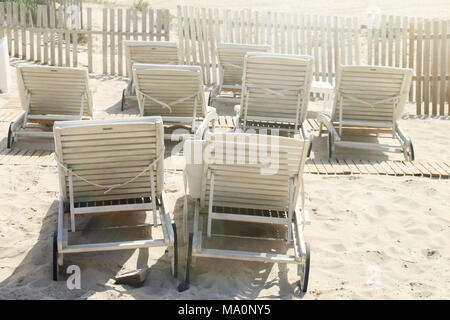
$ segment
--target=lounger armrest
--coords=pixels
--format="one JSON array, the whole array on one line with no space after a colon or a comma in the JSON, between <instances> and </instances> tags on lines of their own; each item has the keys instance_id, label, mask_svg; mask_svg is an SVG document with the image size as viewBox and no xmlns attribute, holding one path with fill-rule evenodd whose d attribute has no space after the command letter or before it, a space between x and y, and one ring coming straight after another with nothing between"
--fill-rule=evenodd
<instances>
[{"instance_id":1,"label":"lounger armrest","mask_svg":"<svg viewBox=\"0 0 450 320\"><path fill-rule=\"evenodd\" d=\"M201 124L199 126L195 134L194 139L198 140L202 140L203 139L205 134L209 127L209 123L212 122L214 128L216 122L218 117L217 114L216 109L212 107L208 106L207 107L207 113Z\"/></svg>"},{"instance_id":2,"label":"lounger armrest","mask_svg":"<svg viewBox=\"0 0 450 320\"><path fill-rule=\"evenodd\" d=\"M23 112L13 123L11 129L13 132L17 130L23 125L24 118L25 116L25 112Z\"/></svg>"},{"instance_id":3,"label":"lounger armrest","mask_svg":"<svg viewBox=\"0 0 450 320\"><path fill-rule=\"evenodd\" d=\"M333 133L334 139L336 141L340 141L340 136L333 125L331 118L331 112L326 110L319 112L317 116L317 120L318 122L326 127L328 131Z\"/></svg>"}]
</instances>

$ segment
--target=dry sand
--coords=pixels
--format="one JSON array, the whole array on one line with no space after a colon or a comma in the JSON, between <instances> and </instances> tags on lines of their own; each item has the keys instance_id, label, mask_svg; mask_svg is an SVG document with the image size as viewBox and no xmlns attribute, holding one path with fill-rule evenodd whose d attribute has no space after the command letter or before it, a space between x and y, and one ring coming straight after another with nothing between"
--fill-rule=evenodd
<instances>
[{"instance_id":1,"label":"dry sand","mask_svg":"<svg viewBox=\"0 0 450 320\"><path fill-rule=\"evenodd\" d=\"M81 290L68 290L65 281L53 282L51 278L51 236L56 227L58 200L57 167L50 166L1 164L0 169L0 299L179 299L255 299L259 298L282 299L383 299L450 298L450 222L449 207L450 181L418 177L398 177L367 175L341 176L305 175L307 206L310 210L312 225L305 227L305 239L311 243L311 270L309 290L306 294L299 293L295 267L275 264L198 259L192 273L191 289L181 294L176 291L177 281L171 278L169 260L163 249L81 254L65 257L65 266L72 264L80 266L82 273ZM405 118L399 124L413 139L418 160L450 160L449 136L450 120L446 117L415 117L415 105L407 105ZM363 14L368 1L321 1L312 2L300 1L277 1L277 7L270 1L251 1L247 6L257 5L262 9L290 10L292 2L295 9L307 12ZM102 118L118 111L124 80L116 77L93 76L90 84L97 88L94 97L95 117ZM166 162L165 187L174 221L181 227L183 192L180 156L171 156L169 147ZM428 1L426 9L420 7L421 1L377 1L387 13L411 15L449 16L448 1ZM124 285L114 285L113 278L119 271L150 267L149 277L141 288L134 288ZM0 95L0 111L18 106L13 59L11 68L13 77L10 93ZM15 147L52 150L52 141L22 139ZM316 139L313 156L320 158L326 156L325 139ZM4 121L0 123L0 148L5 148L8 123ZM399 159L391 154L362 154L357 158ZM182 242L180 250L180 274L184 276L185 246ZM176 6L176 1L153 1L153 7ZM218 1L216 6L239 7L239 1ZM233 106L221 105L217 107L220 113L229 113ZM248 249L265 250L262 243L251 243ZM346 150L337 150L337 156L355 156ZM311 103L311 110L320 110L321 102ZM187 1L186 4L207 5L205 1ZM135 105L126 112L138 112ZM266 232L274 231L269 227Z\"/></svg>"}]
</instances>

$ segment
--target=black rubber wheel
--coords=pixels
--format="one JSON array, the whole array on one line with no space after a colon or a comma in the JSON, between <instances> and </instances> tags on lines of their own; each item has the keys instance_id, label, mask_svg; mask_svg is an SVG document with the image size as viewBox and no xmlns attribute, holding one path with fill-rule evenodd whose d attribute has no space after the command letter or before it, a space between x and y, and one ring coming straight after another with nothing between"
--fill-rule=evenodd
<instances>
[{"instance_id":1,"label":"black rubber wheel","mask_svg":"<svg viewBox=\"0 0 450 320\"><path fill-rule=\"evenodd\" d=\"M328 135L328 157L331 158L332 156L332 144L333 140L332 140L333 138L331 132L329 132Z\"/></svg>"},{"instance_id":2,"label":"black rubber wheel","mask_svg":"<svg viewBox=\"0 0 450 320\"><path fill-rule=\"evenodd\" d=\"M412 142L411 142L410 146L409 157L410 159L408 160L412 161L416 159L415 158L414 150Z\"/></svg>"},{"instance_id":3,"label":"black rubber wheel","mask_svg":"<svg viewBox=\"0 0 450 320\"><path fill-rule=\"evenodd\" d=\"M308 282L309 278L310 262L310 247L309 243L305 243L306 247L306 252L305 263L303 267L301 278L299 282L300 290L303 292L307 292Z\"/></svg>"},{"instance_id":4,"label":"black rubber wheel","mask_svg":"<svg viewBox=\"0 0 450 320\"><path fill-rule=\"evenodd\" d=\"M309 159L312 150L312 146L313 142L311 140L309 147L308 146L307 156Z\"/></svg>"},{"instance_id":5,"label":"black rubber wheel","mask_svg":"<svg viewBox=\"0 0 450 320\"><path fill-rule=\"evenodd\" d=\"M193 242L193 233L189 233L188 251L186 267L186 271L185 280L179 284L178 288L178 292L182 292L188 290L190 286L190 272L192 256Z\"/></svg>"},{"instance_id":6,"label":"black rubber wheel","mask_svg":"<svg viewBox=\"0 0 450 320\"><path fill-rule=\"evenodd\" d=\"M121 104L121 111L124 111L125 101L126 97L125 96L126 89L123 89L122 99Z\"/></svg>"},{"instance_id":7,"label":"black rubber wheel","mask_svg":"<svg viewBox=\"0 0 450 320\"><path fill-rule=\"evenodd\" d=\"M174 260L173 275L174 278L177 278L178 274L178 247L177 232L176 225L174 222L172 225L174 237L174 249L173 247L174 253L173 251L174 256Z\"/></svg>"},{"instance_id":8,"label":"black rubber wheel","mask_svg":"<svg viewBox=\"0 0 450 320\"><path fill-rule=\"evenodd\" d=\"M54 281L58 281L59 270L58 261L58 253L57 236L57 232L55 231L53 235L53 279Z\"/></svg>"},{"instance_id":9,"label":"black rubber wheel","mask_svg":"<svg viewBox=\"0 0 450 320\"><path fill-rule=\"evenodd\" d=\"M7 148L10 149L12 147L13 143L13 138L12 127L13 123L10 123L9 130L8 128L7 144Z\"/></svg>"}]
</instances>

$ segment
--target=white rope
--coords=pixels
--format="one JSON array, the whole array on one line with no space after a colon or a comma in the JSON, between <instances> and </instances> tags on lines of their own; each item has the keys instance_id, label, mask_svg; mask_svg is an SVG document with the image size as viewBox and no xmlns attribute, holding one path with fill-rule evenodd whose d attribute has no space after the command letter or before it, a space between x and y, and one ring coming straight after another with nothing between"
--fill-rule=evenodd
<instances>
[{"instance_id":1,"label":"white rope","mask_svg":"<svg viewBox=\"0 0 450 320\"><path fill-rule=\"evenodd\" d=\"M237 65L230 63L222 63L223 66L228 66L239 69L243 69L243 67L239 65Z\"/></svg>"},{"instance_id":2,"label":"white rope","mask_svg":"<svg viewBox=\"0 0 450 320\"><path fill-rule=\"evenodd\" d=\"M139 93L155 102L163 107L168 108L171 114L172 112L172 106L174 106L198 95L198 92L183 98L181 98L172 102L168 103L166 103L151 96L147 94L136 88L135 90Z\"/></svg>"},{"instance_id":3,"label":"white rope","mask_svg":"<svg viewBox=\"0 0 450 320\"><path fill-rule=\"evenodd\" d=\"M342 97L347 99L352 100L356 102L360 102L361 103L369 106L373 109L375 109L375 105L376 105L393 100L400 98L400 96L395 96L380 100L372 102L372 103L366 101L358 98L351 95L347 95L341 94Z\"/></svg>"},{"instance_id":4,"label":"white rope","mask_svg":"<svg viewBox=\"0 0 450 320\"><path fill-rule=\"evenodd\" d=\"M287 89L281 89L277 90L264 87L251 84L247 84L247 89L256 88L261 89L265 91L270 94L275 95L282 97L285 96L284 93L284 92L291 91Z\"/></svg>"},{"instance_id":5,"label":"white rope","mask_svg":"<svg viewBox=\"0 0 450 320\"><path fill-rule=\"evenodd\" d=\"M140 177L149 170L163 157L164 153L164 148L163 148L159 156L155 159L137 175L131 179L125 182L119 184L107 185L103 185L92 182L76 173L59 161L57 154L55 152L55 157L57 164L63 168L66 172L70 172L73 175L79 178L88 184L104 189L108 189L103 193L105 194L116 188L124 186L134 181Z\"/></svg>"}]
</instances>

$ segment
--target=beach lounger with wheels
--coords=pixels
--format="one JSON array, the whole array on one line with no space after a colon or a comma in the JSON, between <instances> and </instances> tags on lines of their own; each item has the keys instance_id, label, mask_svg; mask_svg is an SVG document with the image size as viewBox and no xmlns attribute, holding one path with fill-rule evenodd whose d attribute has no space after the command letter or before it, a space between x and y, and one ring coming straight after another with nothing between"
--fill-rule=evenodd
<instances>
[{"instance_id":1,"label":"beach lounger with wheels","mask_svg":"<svg viewBox=\"0 0 450 320\"><path fill-rule=\"evenodd\" d=\"M179 63L177 42L171 41L146 41L126 40L124 42L126 61L126 65L129 78L128 85L123 91L121 109L123 111L128 99L136 98L136 96L132 74L132 67L134 63L155 64L177 64Z\"/></svg>"},{"instance_id":2,"label":"beach lounger with wheels","mask_svg":"<svg viewBox=\"0 0 450 320\"><path fill-rule=\"evenodd\" d=\"M20 99L25 112L14 122L10 124L8 135L7 147L11 148L15 140L20 136L37 137L53 137L53 133L51 129L54 121L92 119L93 111L92 95L89 89L88 72L86 68L41 66L22 64L17 67L17 76Z\"/></svg>"},{"instance_id":3,"label":"beach lounger with wheels","mask_svg":"<svg viewBox=\"0 0 450 320\"><path fill-rule=\"evenodd\" d=\"M309 245L304 241L303 228L310 220L304 205L303 173L309 140L304 140L277 136L242 133L215 133L207 132L204 140L185 140L184 151L186 163L185 174L185 187L188 186L189 194L195 201L193 232L188 235L188 259L185 283L180 284L179 291L187 289L189 285L189 274L191 258L198 257L297 264L301 290L306 292L309 272ZM219 225L217 235L212 231L214 226L219 220L237 223L246 223L273 228L276 224L283 229L277 238L267 238L263 235L231 234ZM246 241L280 241L287 246L292 246L290 255L286 250L282 252L274 252L263 244L258 252L241 250L227 246L231 238L240 239L239 246L244 245ZM210 239L219 237L225 247L219 248L207 246ZM184 211L184 228L187 235L187 200L185 200ZM201 216L205 217L205 226Z\"/></svg>"},{"instance_id":4,"label":"beach lounger with wheels","mask_svg":"<svg viewBox=\"0 0 450 320\"><path fill-rule=\"evenodd\" d=\"M236 130L245 132L250 129L259 131L274 129L291 135L300 134L304 140L306 134L303 124L306 118L312 79L313 58L309 56L250 52L245 56L241 98L241 104L235 107L236 115Z\"/></svg>"},{"instance_id":5,"label":"beach lounger with wheels","mask_svg":"<svg viewBox=\"0 0 450 320\"><path fill-rule=\"evenodd\" d=\"M212 100L217 99L222 92L231 92L237 103L239 99L234 97L240 94L242 86L242 78L244 63L244 59L247 52L269 52L271 48L267 45L244 44L230 43L219 43L217 47L217 51L219 67L220 81L218 85L213 88L211 92L209 105L211 105Z\"/></svg>"},{"instance_id":6,"label":"beach lounger with wheels","mask_svg":"<svg viewBox=\"0 0 450 320\"><path fill-rule=\"evenodd\" d=\"M321 135L323 125L328 129L328 154L330 158L336 146L351 148L370 149L389 152L403 153L406 160L414 160L414 151L412 141L400 128L397 122L402 115L409 91L413 73L411 69L379 66L342 66L338 71L334 101L332 108L319 113L317 119L320 124L319 136ZM382 143L360 140L371 136L377 138L392 138L394 143Z\"/></svg>"},{"instance_id":7,"label":"beach lounger with wheels","mask_svg":"<svg viewBox=\"0 0 450 320\"><path fill-rule=\"evenodd\" d=\"M139 109L141 116L153 116L158 115L162 117L165 125L175 126L176 125L187 126L191 128L191 132L195 133L200 124L204 122L214 124L217 117L216 111L214 108L207 106L206 102L201 69L199 66L171 65L151 64L133 64L133 76L139 105ZM173 135L167 134L166 139L176 139Z\"/></svg>"},{"instance_id":8,"label":"beach lounger with wheels","mask_svg":"<svg viewBox=\"0 0 450 320\"><path fill-rule=\"evenodd\" d=\"M176 227L172 225L164 192L164 147L162 118L158 117L144 117L127 119L54 122L55 150L58 165L60 192L59 211L57 223L57 231L54 235L53 270L54 281L58 279L58 269L63 263L63 258L65 254L157 247L169 247L173 275L176 276L177 258ZM115 215L122 215L122 224L118 226L110 225L94 224L93 228L79 227L77 221L87 215L101 215L111 218ZM146 219L138 226L131 218L131 214L139 214ZM114 238L101 236L107 232L113 232ZM152 211L152 216L147 215L146 211Z\"/></svg>"}]
</instances>

